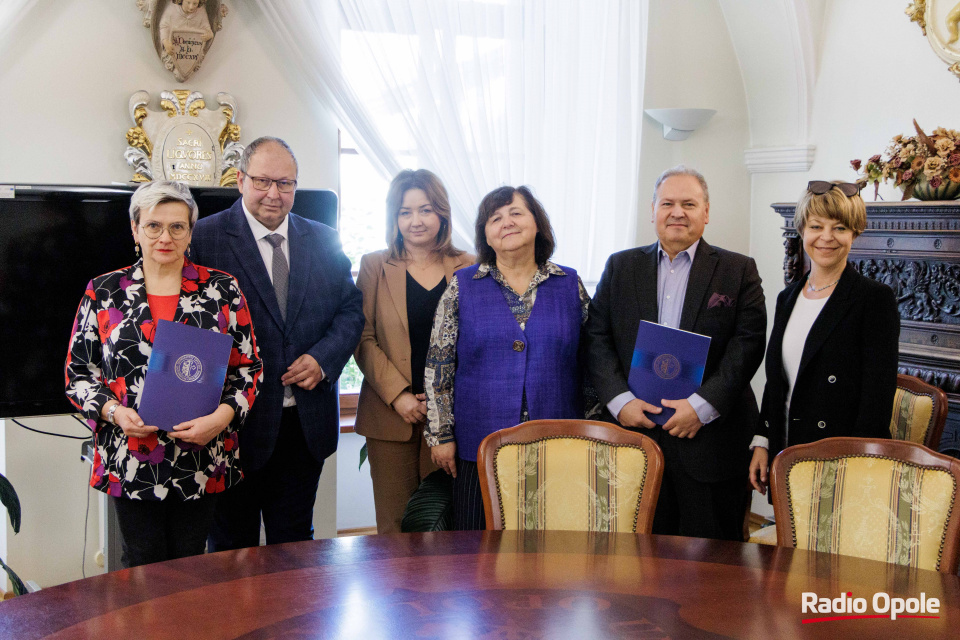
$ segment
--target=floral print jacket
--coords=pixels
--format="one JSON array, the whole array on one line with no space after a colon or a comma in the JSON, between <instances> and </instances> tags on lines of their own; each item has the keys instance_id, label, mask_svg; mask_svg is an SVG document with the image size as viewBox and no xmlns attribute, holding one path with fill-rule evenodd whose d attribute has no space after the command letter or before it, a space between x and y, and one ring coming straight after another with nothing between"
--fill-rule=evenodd
<instances>
[{"instance_id":1,"label":"floral print jacket","mask_svg":"<svg viewBox=\"0 0 960 640\"><path fill-rule=\"evenodd\" d=\"M137 409L152 348L155 329L143 276L142 263L97 277L88 284L76 316L65 367L67 395L95 432L96 449L90 486L116 497L159 501L169 496L185 500L223 491L241 478L237 431L254 403L262 364L255 341L249 309L235 278L226 273L193 264L185 259L179 302L173 321L232 335L234 340L221 402L236 410L233 422L205 447L177 441L161 430L145 438L127 437L119 427L100 419L102 406L116 398L122 405Z\"/></svg>"}]
</instances>

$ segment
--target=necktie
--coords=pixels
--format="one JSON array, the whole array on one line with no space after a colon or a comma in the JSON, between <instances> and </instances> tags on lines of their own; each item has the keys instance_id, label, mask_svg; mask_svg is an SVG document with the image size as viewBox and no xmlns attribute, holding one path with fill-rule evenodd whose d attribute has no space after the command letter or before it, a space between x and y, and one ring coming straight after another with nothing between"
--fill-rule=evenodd
<instances>
[{"instance_id":1,"label":"necktie","mask_svg":"<svg viewBox=\"0 0 960 640\"><path fill-rule=\"evenodd\" d=\"M277 234L269 234L264 238L273 246L273 255L272 268L273 284L281 315L285 321L287 308L287 301L289 274L289 269L286 257L281 246L284 240L284 236Z\"/></svg>"},{"instance_id":2,"label":"necktie","mask_svg":"<svg viewBox=\"0 0 960 640\"><path fill-rule=\"evenodd\" d=\"M273 248L272 273L275 293L282 317L285 321L286 317L289 274L289 267L287 263L285 255L281 246L284 240L284 236L277 234L270 234L264 237L270 243ZM293 396L293 390L290 385L284 388L284 397L289 398Z\"/></svg>"}]
</instances>

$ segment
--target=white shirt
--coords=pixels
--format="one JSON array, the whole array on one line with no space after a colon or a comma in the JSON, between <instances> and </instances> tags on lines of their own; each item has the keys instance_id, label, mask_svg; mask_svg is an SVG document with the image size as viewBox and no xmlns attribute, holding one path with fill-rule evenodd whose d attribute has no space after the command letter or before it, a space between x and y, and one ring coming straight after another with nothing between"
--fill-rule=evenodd
<instances>
[{"instance_id":1,"label":"white shirt","mask_svg":"<svg viewBox=\"0 0 960 640\"><path fill-rule=\"evenodd\" d=\"M782 342L782 349L783 375L787 383L785 410L785 423L789 431L789 413L790 401L797 377L806 340L813 325L823 308L829 297L818 299L808 299L800 292L784 331ZM755 436L751 444L751 448L758 446L769 449L769 440L761 436Z\"/></svg>"},{"instance_id":2,"label":"white shirt","mask_svg":"<svg viewBox=\"0 0 960 640\"><path fill-rule=\"evenodd\" d=\"M271 231L261 223L249 212L241 198L242 208L248 224L255 240L271 284L273 283L273 263L274 247L266 239L266 235L277 234L283 237L284 241L280 246L286 259L289 272L290 266L289 243L288 229L289 225L289 216L284 216L283 220L276 230ZM285 393L282 406L287 408L297 405L292 393Z\"/></svg>"},{"instance_id":3,"label":"white shirt","mask_svg":"<svg viewBox=\"0 0 960 640\"><path fill-rule=\"evenodd\" d=\"M289 240L288 230L289 226L289 216L284 216L283 220L277 229L272 231L259 222L248 210L244 203L241 199L242 208L248 224L255 240L268 275L272 285L273 279L273 246L266 240L266 236L274 233L282 236L285 240L280 246L283 250L288 266L288 272L290 267Z\"/></svg>"}]
</instances>

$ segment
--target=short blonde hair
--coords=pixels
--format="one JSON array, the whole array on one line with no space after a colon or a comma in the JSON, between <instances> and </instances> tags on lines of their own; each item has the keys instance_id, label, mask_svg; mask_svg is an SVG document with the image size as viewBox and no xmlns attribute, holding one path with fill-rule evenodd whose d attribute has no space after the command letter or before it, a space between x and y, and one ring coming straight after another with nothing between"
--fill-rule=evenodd
<instances>
[{"instance_id":1,"label":"short blonde hair","mask_svg":"<svg viewBox=\"0 0 960 640\"><path fill-rule=\"evenodd\" d=\"M859 194L852 196L847 196L838 189L832 188L820 196L805 189L798 202L796 208L793 223L798 234L802 235L809 217L814 216L837 221L851 229L857 238L866 228L867 217L865 204ZM832 184L840 184L845 181L834 180Z\"/></svg>"},{"instance_id":2,"label":"short blonde hair","mask_svg":"<svg viewBox=\"0 0 960 640\"><path fill-rule=\"evenodd\" d=\"M444 256L460 256L463 252L452 245L452 228L451 209L446 189L440 179L433 173L425 169L400 171L390 184L386 201L386 238L391 258L396 259L403 258L405 253L402 236L399 230L398 219L404 196L407 191L421 188L440 220L440 226L436 238L435 251Z\"/></svg>"},{"instance_id":3,"label":"short blonde hair","mask_svg":"<svg viewBox=\"0 0 960 640\"><path fill-rule=\"evenodd\" d=\"M189 210L188 222L191 230L198 219L199 212L197 204L188 186L182 182L158 180L142 184L132 195L129 210L130 220L139 225L140 217L142 212L148 212L158 205L170 202L179 202L184 204Z\"/></svg>"}]
</instances>

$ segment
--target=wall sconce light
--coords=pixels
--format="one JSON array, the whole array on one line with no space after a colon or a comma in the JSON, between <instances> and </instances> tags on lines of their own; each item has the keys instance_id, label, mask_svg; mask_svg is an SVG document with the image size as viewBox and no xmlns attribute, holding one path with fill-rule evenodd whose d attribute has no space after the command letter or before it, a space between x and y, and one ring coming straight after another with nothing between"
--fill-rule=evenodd
<instances>
[{"instance_id":1,"label":"wall sconce light","mask_svg":"<svg viewBox=\"0 0 960 640\"><path fill-rule=\"evenodd\" d=\"M717 111L710 109L684 108L666 108L664 109L646 109L644 112L663 126L663 137L668 140L678 141L687 139L693 131L704 125Z\"/></svg>"}]
</instances>

